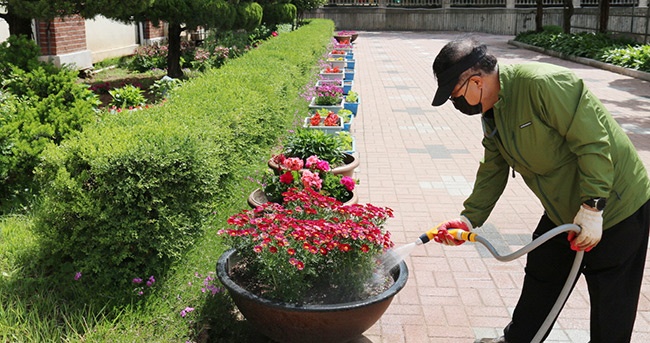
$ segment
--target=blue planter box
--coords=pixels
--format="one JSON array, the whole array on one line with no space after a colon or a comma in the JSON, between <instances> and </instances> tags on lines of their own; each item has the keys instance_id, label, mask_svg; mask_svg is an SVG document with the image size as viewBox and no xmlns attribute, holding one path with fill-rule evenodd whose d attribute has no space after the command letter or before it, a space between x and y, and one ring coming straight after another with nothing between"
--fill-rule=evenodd
<instances>
[{"instance_id":1,"label":"blue planter box","mask_svg":"<svg viewBox=\"0 0 650 343\"><path fill-rule=\"evenodd\" d=\"M354 116L351 116L350 119L350 121L346 123L344 122L343 132L344 131L350 131L350 128L354 120Z\"/></svg>"},{"instance_id":2,"label":"blue planter box","mask_svg":"<svg viewBox=\"0 0 650 343\"><path fill-rule=\"evenodd\" d=\"M354 74L355 74L353 69L345 69L344 76L344 80L353 80L354 78Z\"/></svg>"},{"instance_id":3,"label":"blue planter box","mask_svg":"<svg viewBox=\"0 0 650 343\"><path fill-rule=\"evenodd\" d=\"M346 95L350 92L353 85L353 81L351 80L344 80L343 85L343 94Z\"/></svg>"},{"instance_id":4,"label":"blue planter box","mask_svg":"<svg viewBox=\"0 0 650 343\"><path fill-rule=\"evenodd\" d=\"M351 52L350 52L346 54L345 57L346 60L353 60L354 58L354 54Z\"/></svg>"},{"instance_id":5,"label":"blue planter box","mask_svg":"<svg viewBox=\"0 0 650 343\"><path fill-rule=\"evenodd\" d=\"M352 69L352 71L355 67L355 62L357 62L353 59L351 60L347 60L346 67L346 69Z\"/></svg>"},{"instance_id":6,"label":"blue planter box","mask_svg":"<svg viewBox=\"0 0 650 343\"><path fill-rule=\"evenodd\" d=\"M349 150L343 152L350 154L354 154L356 150L356 140L353 136L352 138L352 148L353 149Z\"/></svg>"},{"instance_id":7,"label":"blue planter box","mask_svg":"<svg viewBox=\"0 0 650 343\"><path fill-rule=\"evenodd\" d=\"M351 111L353 114L354 115L356 116L358 111L358 107L361 101L360 98L360 96L358 96L358 101L355 103L344 102L344 109Z\"/></svg>"}]
</instances>

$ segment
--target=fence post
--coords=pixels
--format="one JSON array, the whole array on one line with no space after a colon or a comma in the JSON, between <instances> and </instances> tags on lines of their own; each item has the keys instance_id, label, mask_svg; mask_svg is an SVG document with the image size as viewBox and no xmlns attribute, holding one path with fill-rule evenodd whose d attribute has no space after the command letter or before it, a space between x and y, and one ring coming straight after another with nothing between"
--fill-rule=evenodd
<instances>
[{"instance_id":1,"label":"fence post","mask_svg":"<svg viewBox=\"0 0 650 343\"><path fill-rule=\"evenodd\" d=\"M442 0L442 6L443 10L445 8L450 8L451 6L451 0Z\"/></svg>"},{"instance_id":2,"label":"fence post","mask_svg":"<svg viewBox=\"0 0 650 343\"><path fill-rule=\"evenodd\" d=\"M574 9L576 8L580 8L581 6L581 0L572 0Z\"/></svg>"},{"instance_id":3,"label":"fence post","mask_svg":"<svg viewBox=\"0 0 650 343\"><path fill-rule=\"evenodd\" d=\"M506 8L515 8L515 0L506 0Z\"/></svg>"}]
</instances>

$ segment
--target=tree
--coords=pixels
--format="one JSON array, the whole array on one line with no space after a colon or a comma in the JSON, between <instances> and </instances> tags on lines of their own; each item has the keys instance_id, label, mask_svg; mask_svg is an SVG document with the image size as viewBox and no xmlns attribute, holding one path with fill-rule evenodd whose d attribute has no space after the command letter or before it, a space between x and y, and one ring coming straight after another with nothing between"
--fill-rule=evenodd
<instances>
[{"instance_id":1,"label":"tree","mask_svg":"<svg viewBox=\"0 0 650 343\"><path fill-rule=\"evenodd\" d=\"M8 13L0 14L0 18L6 21L9 27L10 35L25 35L33 39L33 35L31 24L31 19L46 20L51 20L58 17L64 17L72 15L80 15L85 18L92 18L99 14L109 17L127 17L132 14L142 11L147 8L152 4L153 0L131 0L127 1L111 0L0 0L0 6L4 6Z\"/></svg>"},{"instance_id":2,"label":"tree","mask_svg":"<svg viewBox=\"0 0 650 343\"><path fill-rule=\"evenodd\" d=\"M298 21L302 21L305 12L311 10L316 9L326 4L327 4L328 0L291 0L291 3L295 5L297 9L297 15Z\"/></svg>"},{"instance_id":3,"label":"tree","mask_svg":"<svg viewBox=\"0 0 650 343\"><path fill-rule=\"evenodd\" d=\"M535 27L535 31L539 33L543 31L543 0L536 0L536 6Z\"/></svg>"},{"instance_id":4,"label":"tree","mask_svg":"<svg viewBox=\"0 0 650 343\"><path fill-rule=\"evenodd\" d=\"M571 19L574 13L574 9L573 2L572 0L564 0L563 17L563 32L569 34L571 29Z\"/></svg>"},{"instance_id":5,"label":"tree","mask_svg":"<svg viewBox=\"0 0 650 343\"><path fill-rule=\"evenodd\" d=\"M600 0L599 3L599 19L598 32L603 33L607 33L608 27L609 15L610 9L610 5L609 0Z\"/></svg>"},{"instance_id":6,"label":"tree","mask_svg":"<svg viewBox=\"0 0 650 343\"><path fill-rule=\"evenodd\" d=\"M144 20L149 20L154 24L162 21L168 23L168 68L167 72L170 77L179 78L183 76L180 61L180 51L181 33L188 28L202 27L216 29L229 29L246 28L256 22L258 26L262 16L261 8L258 4L243 3L236 6L223 0L156 0L155 4L135 17ZM242 18L246 15L256 15L260 18L254 20L249 17Z\"/></svg>"}]
</instances>

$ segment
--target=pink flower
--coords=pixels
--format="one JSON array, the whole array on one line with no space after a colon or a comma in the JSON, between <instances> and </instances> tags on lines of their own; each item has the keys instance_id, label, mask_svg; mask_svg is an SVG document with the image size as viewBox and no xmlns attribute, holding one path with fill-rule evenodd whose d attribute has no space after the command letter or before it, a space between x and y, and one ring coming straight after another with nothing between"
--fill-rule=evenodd
<instances>
[{"instance_id":1,"label":"pink flower","mask_svg":"<svg viewBox=\"0 0 650 343\"><path fill-rule=\"evenodd\" d=\"M308 170L304 170L301 177L302 184L303 182L304 187L308 187L313 189L316 190L320 190L322 186L322 181L317 173L314 173Z\"/></svg>"},{"instance_id":2,"label":"pink flower","mask_svg":"<svg viewBox=\"0 0 650 343\"><path fill-rule=\"evenodd\" d=\"M353 191L355 187L355 180L348 176L343 176L340 182L340 183L345 186L345 188L349 191Z\"/></svg>"},{"instance_id":3,"label":"pink flower","mask_svg":"<svg viewBox=\"0 0 650 343\"><path fill-rule=\"evenodd\" d=\"M330 167L329 162L324 160L320 160L320 161L316 163L316 169L327 172L328 171L330 171Z\"/></svg>"},{"instance_id":4,"label":"pink flower","mask_svg":"<svg viewBox=\"0 0 650 343\"><path fill-rule=\"evenodd\" d=\"M191 312L195 311L193 310L195 309L191 307L187 307L180 312L181 317L184 317Z\"/></svg>"},{"instance_id":5,"label":"pink flower","mask_svg":"<svg viewBox=\"0 0 650 343\"><path fill-rule=\"evenodd\" d=\"M279 34L275 31L274 31L270 34L274 37L277 37L278 35Z\"/></svg>"},{"instance_id":6,"label":"pink flower","mask_svg":"<svg viewBox=\"0 0 650 343\"><path fill-rule=\"evenodd\" d=\"M75 281L79 280L82 276L82 273L80 272L76 272L74 278Z\"/></svg>"},{"instance_id":7,"label":"pink flower","mask_svg":"<svg viewBox=\"0 0 650 343\"><path fill-rule=\"evenodd\" d=\"M308 168L310 168L315 165L320 161L318 157L319 156L313 155L307 158L305 166Z\"/></svg>"},{"instance_id":8,"label":"pink flower","mask_svg":"<svg viewBox=\"0 0 650 343\"><path fill-rule=\"evenodd\" d=\"M293 170L297 171L303 168L304 164L304 163L301 158L291 157L293 158L288 158L284 160L283 164L286 169Z\"/></svg>"}]
</instances>

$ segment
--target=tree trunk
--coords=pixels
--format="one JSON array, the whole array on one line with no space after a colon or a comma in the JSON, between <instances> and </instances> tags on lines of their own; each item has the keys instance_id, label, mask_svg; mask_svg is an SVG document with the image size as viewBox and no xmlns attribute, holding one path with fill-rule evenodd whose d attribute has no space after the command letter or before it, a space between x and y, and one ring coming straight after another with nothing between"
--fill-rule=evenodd
<instances>
[{"instance_id":1,"label":"tree trunk","mask_svg":"<svg viewBox=\"0 0 650 343\"><path fill-rule=\"evenodd\" d=\"M4 19L7 23L9 28L9 34L17 36L20 35L26 35L29 39L33 39L34 35L31 24L31 18L23 18L15 15L13 10L12 10L11 6L7 6L7 14L0 14L0 18Z\"/></svg>"},{"instance_id":2,"label":"tree trunk","mask_svg":"<svg viewBox=\"0 0 650 343\"><path fill-rule=\"evenodd\" d=\"M608 27L608 22L610 9L610 5L609 0L600 0L599 3L599 23L598 32L603 33L607 33Z\"/></svg>"},{"instance_id":3,"label":"tree trunk","mask_svg":"<svg viewBox=\"0 0 650 343\"><path fill-rule=\"evenodd\" d=\"M572 16L574 13L573 1L571 0L564 0L563 19L563 32L567 34L570 34L571 30L571 20Z\"/></svg>"},{"instance_id":4,"label":"tree trunk","mask_svg":"<svg viewBox=\"0 0 650 343\"><path fill-rule=\"evenodd\" d=\"M169 44L168 48L167 75L173 78L183 78L183 72L180 65L181 50L180 52L181 45L180 42L181 38L180 36L182 31L181 24L175 23L169 23L168 32L168 44Z\"/></svg>"},{"instance_id":5,"label":"tree trunk","mask_svg":"<svg viewBox=\"0 0 650 343\"><path fill-rule=\"evenodd\" d=\"M539 33L543 31L543 0L536 0L536 6L535 27L535 31Z\"/></svg>"}]
</instances>

